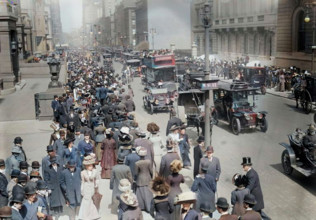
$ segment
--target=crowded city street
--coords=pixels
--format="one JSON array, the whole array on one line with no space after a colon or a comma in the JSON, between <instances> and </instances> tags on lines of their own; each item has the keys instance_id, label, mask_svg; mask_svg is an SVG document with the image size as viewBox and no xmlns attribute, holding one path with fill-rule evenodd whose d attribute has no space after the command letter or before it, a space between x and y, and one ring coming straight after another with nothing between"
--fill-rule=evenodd
<instances>
[{"instance_id":1,"label":"crowded city street","mask_svg":"<svg viewBox=\"0 0 316 220\"><path fill-rule=\"evenodd\" d=\"M316 215L316 69L315 55L316 43L316 2L312 0L263 0L72 0L0 0L0 216L0 220L233 220L314 220Z\"/></svg>"}]
</instances>

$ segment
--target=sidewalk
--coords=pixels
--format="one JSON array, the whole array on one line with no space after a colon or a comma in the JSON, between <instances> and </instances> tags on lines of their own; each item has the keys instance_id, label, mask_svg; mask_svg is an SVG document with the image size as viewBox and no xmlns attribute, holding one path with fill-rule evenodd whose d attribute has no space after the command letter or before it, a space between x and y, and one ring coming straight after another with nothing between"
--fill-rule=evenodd
<instances>
[{"instance_id":1,"label":"sidewalk","mask_svg":"<svg viewBox=\"0 0 316 220\"><path fill-rule=\"evenodd\" d=\"M293 91L286 91L284 92L276 91L276 88L267 88L266 91L269 94L276 96L285 98L294 100L295 98L293 93L291 92Z\"/></svg>"}]
</instances>

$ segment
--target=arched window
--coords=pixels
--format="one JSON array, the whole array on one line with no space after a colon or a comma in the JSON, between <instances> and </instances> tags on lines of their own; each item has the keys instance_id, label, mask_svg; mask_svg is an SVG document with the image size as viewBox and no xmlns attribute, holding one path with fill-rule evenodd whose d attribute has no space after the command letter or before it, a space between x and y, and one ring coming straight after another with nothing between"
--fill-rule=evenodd
<instances>
[{"instance_id":1,"label":"arched window","mask_svg":"<svg viewBox=\"0 0 316 220\"><path fill-rule=\"evenodd\" d=\"M305 43L306 37L305 35L306 33L304 19L304 12L302 11L300 11L297 17L298 21L297 38L297 51L305 51L306 41Z\"/></svg>"},{"instance_id":2,"label":"arched window","mask_svg":"<svg viewBox=\"0 0 316 220\"><path fill-rule=\"evenodd\" d=\"M308 23L305 22L304 19L306 15L302 7L298 7L295 11L293 15L292 30L292 41L293 51L309 53L311 53L311 47L313 43L312 40L312 25L313 21L312 20Z\"/></svg>"}]
</instances>

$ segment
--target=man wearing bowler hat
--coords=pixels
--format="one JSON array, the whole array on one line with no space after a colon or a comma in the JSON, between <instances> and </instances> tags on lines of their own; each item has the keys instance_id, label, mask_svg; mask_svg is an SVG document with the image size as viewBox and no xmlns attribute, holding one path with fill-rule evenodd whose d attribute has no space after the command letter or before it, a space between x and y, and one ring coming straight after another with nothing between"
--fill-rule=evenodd
<instances>
[{"instance_id":1,"label":"man wearing bowler hat","mask_svg":"<svg viewBox=\"0 0 316 220\"><path fill-rule=\"evenodd\" d=\"M19 162L20 161L26 161L27 159L25 152L22 146L23 139L20 137L16 137L14 140L14 148L15 146L18 147L20 150L20 152L17 158Z\"/></svg>"},{"instance_id":2,"label":"man wearing bowler hat","mask_svg":"<svg viewBox=\"0 0 316 220\"><path fill-rule=\"evenodd\" d=\"M19 160L19 156L21 153L21 151L19 147L17 146L13 146L11 150L12 155L6 159L6 163L5 161L6 167L6 176L10 177L12 170L16 169L19 170L19 166L20 162Z\"/></svg>"},{"instance_id":3,"label":"man wearing bowler hat","mask_svg":"<svg viewBox=\"0 0 316 220\"><path fill-rule=\"evenodd\" d=\"M75 219L76 213L77 215L79 210L78 207L80 206L81 200L81 176L80 178L81 169L78 167L76 167L76 161L72 160L69 160L67 164L67 169L63 170L62 172L60 184L64 194L66 195L66 204L70 206L71 211L69 214L70 219L73 220Z\"/></svg>"},{"instance_id":4,"label":"man wearing bowler hat","mask_svg":"<svg viewBox=\"0 0 316 220\"><path fill-rule=\"evenodd\" d=\"M5 163L3 159L0 159L0 208L7 205L8 203L8 194L7 189L8 181L5 175Z\"/></svg>"},{"instance_id":5,"label":"man wearing bowler hat","mask_svg":"<svg viewBox=\"0 0 316 220\"><path fill-rule=\"evenodd\" d=\"M244 198L244 207L246 210L245 214L243 214L240 218L240 220L260 220L262 219L259 213L253 210L253 208L256 204L257 203L254 195L250 194L247 194Z\"/></svg>"},{"instance_id":6,"label":"man wearing bowler hat","mask_svg":"<svg viewBox=\"0 0 316 220\"><path fill-rule=\"evenodd\" d=\"M11 179L7 186L7 191L9 196L9 200L10 200L12 196L12 192L13 188L17 183L18 181L18 177L20 174L20 170L14 169L13 171L12 169L11 175Z\"/></svg>"},{"instance_id":7,"label":"man wearing bowler hat","mask_svg":"<svg viewBox=\"0 0 316 220\"><path fill-rule=\"evenodd\" d=\"M17 194L15 197L14 196L10 202L10 204L12 211L12 219L15 220L23 220L23 218L21 214L20 215L20 211L22 208L23 202L25 197L24 193L21 193Z\"/></svg>"},{"instance_id":8,"label":"man wearing bowler hat","mask_svg":"<svg viewBox=\"0 0 316 220\"><path fill-rule=\"evenodd\" d=\"M50 164L50 158L52 157L56 157L57 162L58 164L62 164L62 160L60 156L56 154L52 145L48 145L47 148L47 154L42 160L42 174L43 178L45 176L45 172L46 172Z\"/></svg>"},{"instance_id":9,"label":"man wearing bowler hat","mask_svg":"<svg viewBox=\"0 0 316 220\"><path fill-rule=\"evenodd\" d=\"M213 156L214 150L215 149L211 146L208 146L206 149L206 155L203 159L202 157L200 164L202 163L206 163L208 165L207 174L209 174L214 177L215 180L218 181L221 173L221 169L220 162L218 158Z\"/></svg>"},{"instance_id":10,"label":"man wearing bowler hat","mask_svg":"<svg viewBox=\"0 0 316 220\"><path fill-rule=\"evenodd\" d=\"M250 157L242 157L243 160L241 164L243 166L243 170L246 172L246 176L248 179L248 183L246 187L247 188L248 188L251 194L255 197L256 203L253 207L253 211L254 210L260 213L263 219L269 219L262 210L264 207L264 203L263 196L260 183L259 177L257 172L252 168L252 164L251 159Z\"/></svg>"},{"instance_id":11,"label":"man wearing bowler hat","mask_svg":"<svg viewBox=\"0 0 316 220\"><path fill-rule=\"evenodd\" d=\"M193 170L194 174L193 176L194 178L199 174L200 162L200 161L203 156L203 150L202 150L204 147L204 141L205 141L203 136L199 136L198 141L197 139L198 145L194 147L193 151L194 165L194 172Z\"/></svg>"},{"instance_id":12,"label":"man wearing bowler hat","mask_svg":"<svg viewBox=\"0 0 316 220\"><path fill-rule=\"evenodd\" d=\"M219 220L238 220L238 216L229 214L228 209L229 209L229 205L226 199L226 198L221 197L219 198L218 199L216 203L216 207L217 211L221 214L221 216Z\"/></svg>"}]
</instances>

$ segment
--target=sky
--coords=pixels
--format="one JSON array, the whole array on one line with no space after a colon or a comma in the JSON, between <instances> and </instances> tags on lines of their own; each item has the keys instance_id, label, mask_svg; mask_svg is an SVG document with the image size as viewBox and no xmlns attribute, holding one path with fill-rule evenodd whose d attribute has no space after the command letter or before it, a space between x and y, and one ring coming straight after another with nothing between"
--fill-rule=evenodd
<instances>
[{"instance_id":1,"label":"sky","mask_svg":"<svg viewBox=\"0 0 316 220\"><path fill-rule=\"evenodd\" d=\"M59 0L60 2L61 19L63 31L68 33L72 31L81 27L82 23L82 0Z\"/></svg>"}]
</instances>

